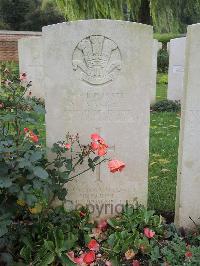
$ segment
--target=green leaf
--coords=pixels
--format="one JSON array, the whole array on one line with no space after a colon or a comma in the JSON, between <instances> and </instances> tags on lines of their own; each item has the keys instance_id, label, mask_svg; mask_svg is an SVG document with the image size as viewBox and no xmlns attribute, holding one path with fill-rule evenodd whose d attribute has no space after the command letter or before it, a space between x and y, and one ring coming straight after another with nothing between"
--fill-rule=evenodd
<instances>
[{"instance_id":1,"label":"green leaf","mask_svg":"<svg viewBox=\"0 0 200 266\"><path fill-rule=\"evenodd\" d=\"M1 263L4 262L3 264L3 266L5 262L6 264L7 265L13 265L13 256L12 258L11 254L7 253L1 253Z\"/></svg>"},{"instance_id":2,"label":"green leaf","mask_svg":"<svg viewBox=\"0 0 200 266\"><path fill-rule=\"evenodd\" d=\"M93 172L95 170L95 166L92 159L90 158L88 158L88 164L89 168L91 168Z\"/></svg>"},{"instance_id":3,"label":"green leaf","mask_svg":"<svg viewBox=\"0 0 200 266\"><path fill-rule=\"evenodd\" d=\"M27 184L24 186L23 187L23 191L26 193L30 193L31 187L32 189L31 185Z\"/></svg>"},{"instance_id":4,"label":"green leaf","mask_svg":"<svg viewBox=\"0 0 200 266\"><path fill-rule=\"evenodd\" d=\"M46 248L48 250L52 252L54 252L55 248L53 241L50 241L44 240L44 245Z\"/></svg>"},{"instance_id":5,"label":"green leaf","mask_svg":"<svg viewBox=\"0 0 200 266\"><path fill-rule=\"evenodd\" d=\"M0 188L10 188L8 187L12 186L12 180L8 177L1 177L0 180Z\"/></svg>"},{"instance_id":6,"label":"green leaf","mask_svg":"<svg viewBox=\"0 0 200 266\"><path fill-rule=\"evenodd\" d=\"M112 250L116 253L120 253L122 248L120 241L119 240L115 246L114 246Z\"/></svg>"},{"instance_id":7,"label":"green leaf","mask_svg":"<svg viewBox=\"0 0 200 266\"><path fill-rule=\"evenodd\" d=\"M19 164L18 167L20 168L24 168L32 166L31 165L30 161L28 159L22 158L19 160Z\"/></svg>"},{"instance_id":8,"label":"green leaf","mask_svg":"<svg viewBox=\"0 0 200 266\"><path fill-rule=\"evenodd\" d=\"M20 254L24 260L28 263L30 262L31 256L31 249L27 246L25 246L21 249Z\"/></svg>"},{"instance_id":9,"label":"green leaf","mask_svg":"<svg viewBox=\"0 0 200 266\"><path fill-rule=\"evenodd\" d=\"M45 245L42 245L40 249L39 249L35 255L33 265L39 265L37 263L41 261L44 256L48 254L49 251L48 250Z\"/></svg>"},{"instance_id":10,"label":"green leaf","mask_svg":"<svg viewBox=\"0 0 200 266\"><path fill-rule=\"evenodd\" d=\"M12 193L18 193L20 190L20 186L18 184L14 184L10 187L9 188L9 192Z\"/></svg>"},{"instance_id":11,"label":"green leaf","mask_svg":"<svg viewBox=\"0 0 200 266\"><path fill-rule=\"evenodd\" d=\"M0 237L1 237L8 233L8 229L6 224L2 223L0 225Z\"/></svg>"},{"instance_id":12,"label":"green leaf","mask_svg":"<svg viewBox=\"0 0 200 266\"><path fill-rule=\"evenodd\" d=\"M55 258L55 254L51 252L48 253L43 257L41 261L38 265L39 266L46 266L54 262Z\"/></svg>"},{"instance_id":13,"label":"green leaf","mask_svg":"<svg viewBox=\"0 0 200 266\"><path fill-rule=\"evenodd\" d=\"M69 233L68 236L67 241L66 239L65 244L66 250L69 250L75 246L77 239L78 241L78 236L73 234L74 233Z\"/></svg>"},{"instance_id":14,"label":"green leaf","mask_svg":"<svg viewBox=\"0 0 200 266\"><path fill-rule=\"evenodd\" d=\"M43 106L41 105L37 105L37 104L33 106L34 111L38 113L39 114L45 114L45 110Z\"/></svg>"},{"instance_id":15,"label":"green leaf","mask_svg":"<svg viewBox=\"0 0 200 266\"><path fill-rule=\"evenodd\" d=\"M1 237L6 234L7 234L8 230L7 226L9 226L12 222L10 213L6 213L0 216L0 237Z\"/></svg>"},{"instance_id":16,"label":"green leaf","mask_svg":"<svg viewBox=\"0 0 200 266\"><path fill-rule=\"evenodd\" d=\"M98 161L100 158L100 156L96 156L93 160L94 163Z\"/></svg>"},{"instance_id":17,"label":"green leaf","mask_svg":"<svg viewBox=\"0 0 200 266\"><path fill-rule=\"evenodd\" d=\"M110 226L115 229L116 227L117 225L118 227L118 223L115 219L109 218L111 219L107 219L109 220L107 221Z\"/></svg>"},{"instance_id":18,"label":"green leaf","mask_svg":"<svg viewBox=\"0 0 200 266\"><path fill-rule=\"evenodd\" d=\"M111 258L112 265L116 266L120 266L119 258L116 257L116 256L113 258Z\"/></svg>"},{"instance_id":19,"label":"green leaf","mask_svg":"<svg viewBox=\"0 0 200 266\"><path fill-rule=\"evenodd\" d=\"M66 197L67 193L67 192L66 188L64 188L60 190L58 194L58 199L62 201L64 201Z\"/></svg>"},{"instance_id":20,"label":"green leaf","mask_svg":"<svg viewBox=\"0 0 200 266\"><path fill-rule=\"evenodd\" d=\"M86 232L84 235L84 239L85 243L88 243L91 239L91 238Z\"/></svg>"},{"instance_id":21,"label":"green leaf","mask_svg":"<svg viewBox=\"0 0 200 266\"><path fill-rule=\"evenodd\" d=\"M33 162L35 162L41 160L42 156L42 152L38 151L36 151L32 153L30 157L30 161Z\"/></svg>"},{"instance_id":22,"label":"green leaf","mask_svg":"<svg viewBox=\"0 0 200 266\"><path fill-rule=\"evenodd\" d=\"M4 163L0 163L0 176L7 175L9 169L7 165Z\"/></svg>"},{"instance_id":23,"label":"green leaf","mask_svg":"<svg viewBox=\"0 0 200 266\"><path fill-rule=\"evenodd\" d=\"M78 264L73 263L66 255L62 255L60 259L61 259L62 265L63 266L73 266Z\"/></svg>"},{"instance_id":24,"label":"green leaf","mask_svg":"<svg viewBox=\"0 0 200 266\"><path fill-rule=\"evenodd\" d=\"M37 167L34 167L33 171L35 176L36 176L42 179L47 179L48 178L48 174L46 170L39 166L35 166Z\"/></svg>"},{"instance_id":25,"label":"green leaf","mask_svg":"<svg viewBox=\"0 0 200 266\"><path fill-rule=\"evenodd\" d=\"M29 236L25 236L21 238L22 242L28 247L32 250L33 248L33 242L31 238L31 235L27 235Z\"/></svg>"},{"instance_id":26,"label":"green leaf","mask_svg":"<svg viewBox=\"0 0 200 266\"><path fill-rule=\"evenodd\" d=\"M63 247L64 241L64 235L62 230L57 228L55 228L57 229L53 232L55 241L56 249L56 251L58 254Z\"/></svg>"},{"instance_id":27,"label":"green leaf","mask_svg":"<svg viewBox=\"0 0 200 266\"><path fill-rule=\"evenodd\" d=\"M36 195L35 197L33 194L26 194L25 196L25 200L29 206L33 206L37 201Z\"/></svg>"}]
</instances>

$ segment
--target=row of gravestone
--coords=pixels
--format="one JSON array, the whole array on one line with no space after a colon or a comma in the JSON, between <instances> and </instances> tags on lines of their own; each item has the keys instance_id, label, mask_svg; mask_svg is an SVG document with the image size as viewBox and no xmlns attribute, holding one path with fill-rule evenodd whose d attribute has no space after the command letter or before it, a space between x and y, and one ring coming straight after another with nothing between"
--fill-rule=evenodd
<instances>
[{"instance_id":1,"label":"row of gravestone","mask_svg":"<svg viewBox=\"0 0 200 266\"><path fill-rule=\"evenodd\" d=\"M106 139L110 147L107 156L119 158L126 162L126 168L122 173L113 175L105 167L101 166L93 173L86 174L67 185L68 193L68 206L73 207L87 205L94 214L94 217L105 217L117 213L127 201L131 203L137 202L147 205L150 108L150 103L154 98L156 83L156 59L158 44L153 39L153 30L151 26L129 22L106 20L85 20L58 24L45 27L41 38L22 39L19 43L20 70L29 74L34 83L33 92L39 90L45 99L46 117L47 146L51 146L56 141L64 138L66 132L80 133L82 143L88 143L90 134L96 132ZM200 56L199 46L200 42L200 25L189 26L187 44L185 74L185 93L182 111L180 140L176 211L176 224L183 226L192 226L189 216L196 220L200 212L198 203L200 192L200 159L198 155L200 148L200 139L198 135L200 131L200 95L198 74L200 74L200 68L199 64Z\"/></svg>"}]
</instances>

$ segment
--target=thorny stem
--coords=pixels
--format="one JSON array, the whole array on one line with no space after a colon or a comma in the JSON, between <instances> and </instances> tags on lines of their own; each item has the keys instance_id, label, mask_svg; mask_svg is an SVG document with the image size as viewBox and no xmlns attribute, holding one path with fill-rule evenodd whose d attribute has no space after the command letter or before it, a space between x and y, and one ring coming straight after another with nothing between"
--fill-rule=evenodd
<instances>
[{"instance_id":1,"label":"thorny stem","mask_svg":"<svg viewBox=\"0 0 200 266\"><path fill-rule=\"evenodd\" d=\"M200 229L198 225L196 223L192 218L190 215L189 218L193 223L198 230L199 232L200 230Z\"/></svg>"},{"instance_id":2,"label":"thorny stem","mask_svg":"<svg viewBox=\"0 0 200 266\"><path fill-rule=\"evenodd\" d=\"M81 172L73 176L67 180L68 181L66 182L71 181L76 177L79 176L84 173L90 170L91 168L90 167ZM110 160L105 158L98 163L94 165L95 167L104 162L104 161L108 161Z\"/></svg>"}]
</instances>

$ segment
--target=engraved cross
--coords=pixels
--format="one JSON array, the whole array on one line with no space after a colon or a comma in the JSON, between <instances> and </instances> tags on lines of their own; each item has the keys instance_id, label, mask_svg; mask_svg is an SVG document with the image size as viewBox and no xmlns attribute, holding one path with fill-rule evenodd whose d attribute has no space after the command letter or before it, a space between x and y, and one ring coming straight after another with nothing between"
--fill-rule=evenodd
<instances>
[{"instance_id":1,"label":"engraved cross","mask_svg":"<svg viewBox=\"0 0 200 266\"><path fill-rule=\"evenodd\" d=\"M97 177L96 181L101 181L101 165L98 165L96 168L96 177ZM115 145L111 146L109 146L108 151L113 151L114 153L115 149ZM101 128L96 128L96 132L101 136Z\"/></svg>"}]
</instances>

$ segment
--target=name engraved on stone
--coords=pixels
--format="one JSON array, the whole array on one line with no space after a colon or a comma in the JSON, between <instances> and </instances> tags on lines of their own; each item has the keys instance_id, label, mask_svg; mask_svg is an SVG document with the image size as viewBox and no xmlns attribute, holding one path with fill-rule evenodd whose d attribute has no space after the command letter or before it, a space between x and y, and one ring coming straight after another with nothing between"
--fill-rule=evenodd
<instances>
[{"instance_id":1,"label":"name engraved on stone","mask_svg":"<svg viewBox=\"0 0 200 266\"><path fill-rule=\"evenodd\" d=\"M184 71L184 67L180 65L174 65L173 68L173 73L183 73Z\"/></svg>"},{"instance_id":2,"label":"name engraved on stone","mask_svg":"<svg viewBox=\"0 0 200 266\"><path fill-rule=\"evenodd\" d=\"M92 112L89 110L72 110L66 109L65 112L66 114L64 120L70 122L77 120L84 121L96 121L111 122L115 121L115 123L119 122L124 123L130 123L140 119L140 116L137 114L132 111L134 110L97 110Z\"/></svg>"},{"instance_id":3,"label":"name engraved on stone","mask_svg":"<svg viewBox=\"0 0 200 266\"><path fill-rule=\"evenodd\" d=\"M120 51L117 44L113 41L105 36L99 35L92 35L85 38L79 42L75 49L73 53L72 61L73 69L79 73L80 79L91 85L102 85L111 82L115 77L121 69L121 56Z\"/></svg>"}]
</instances>

